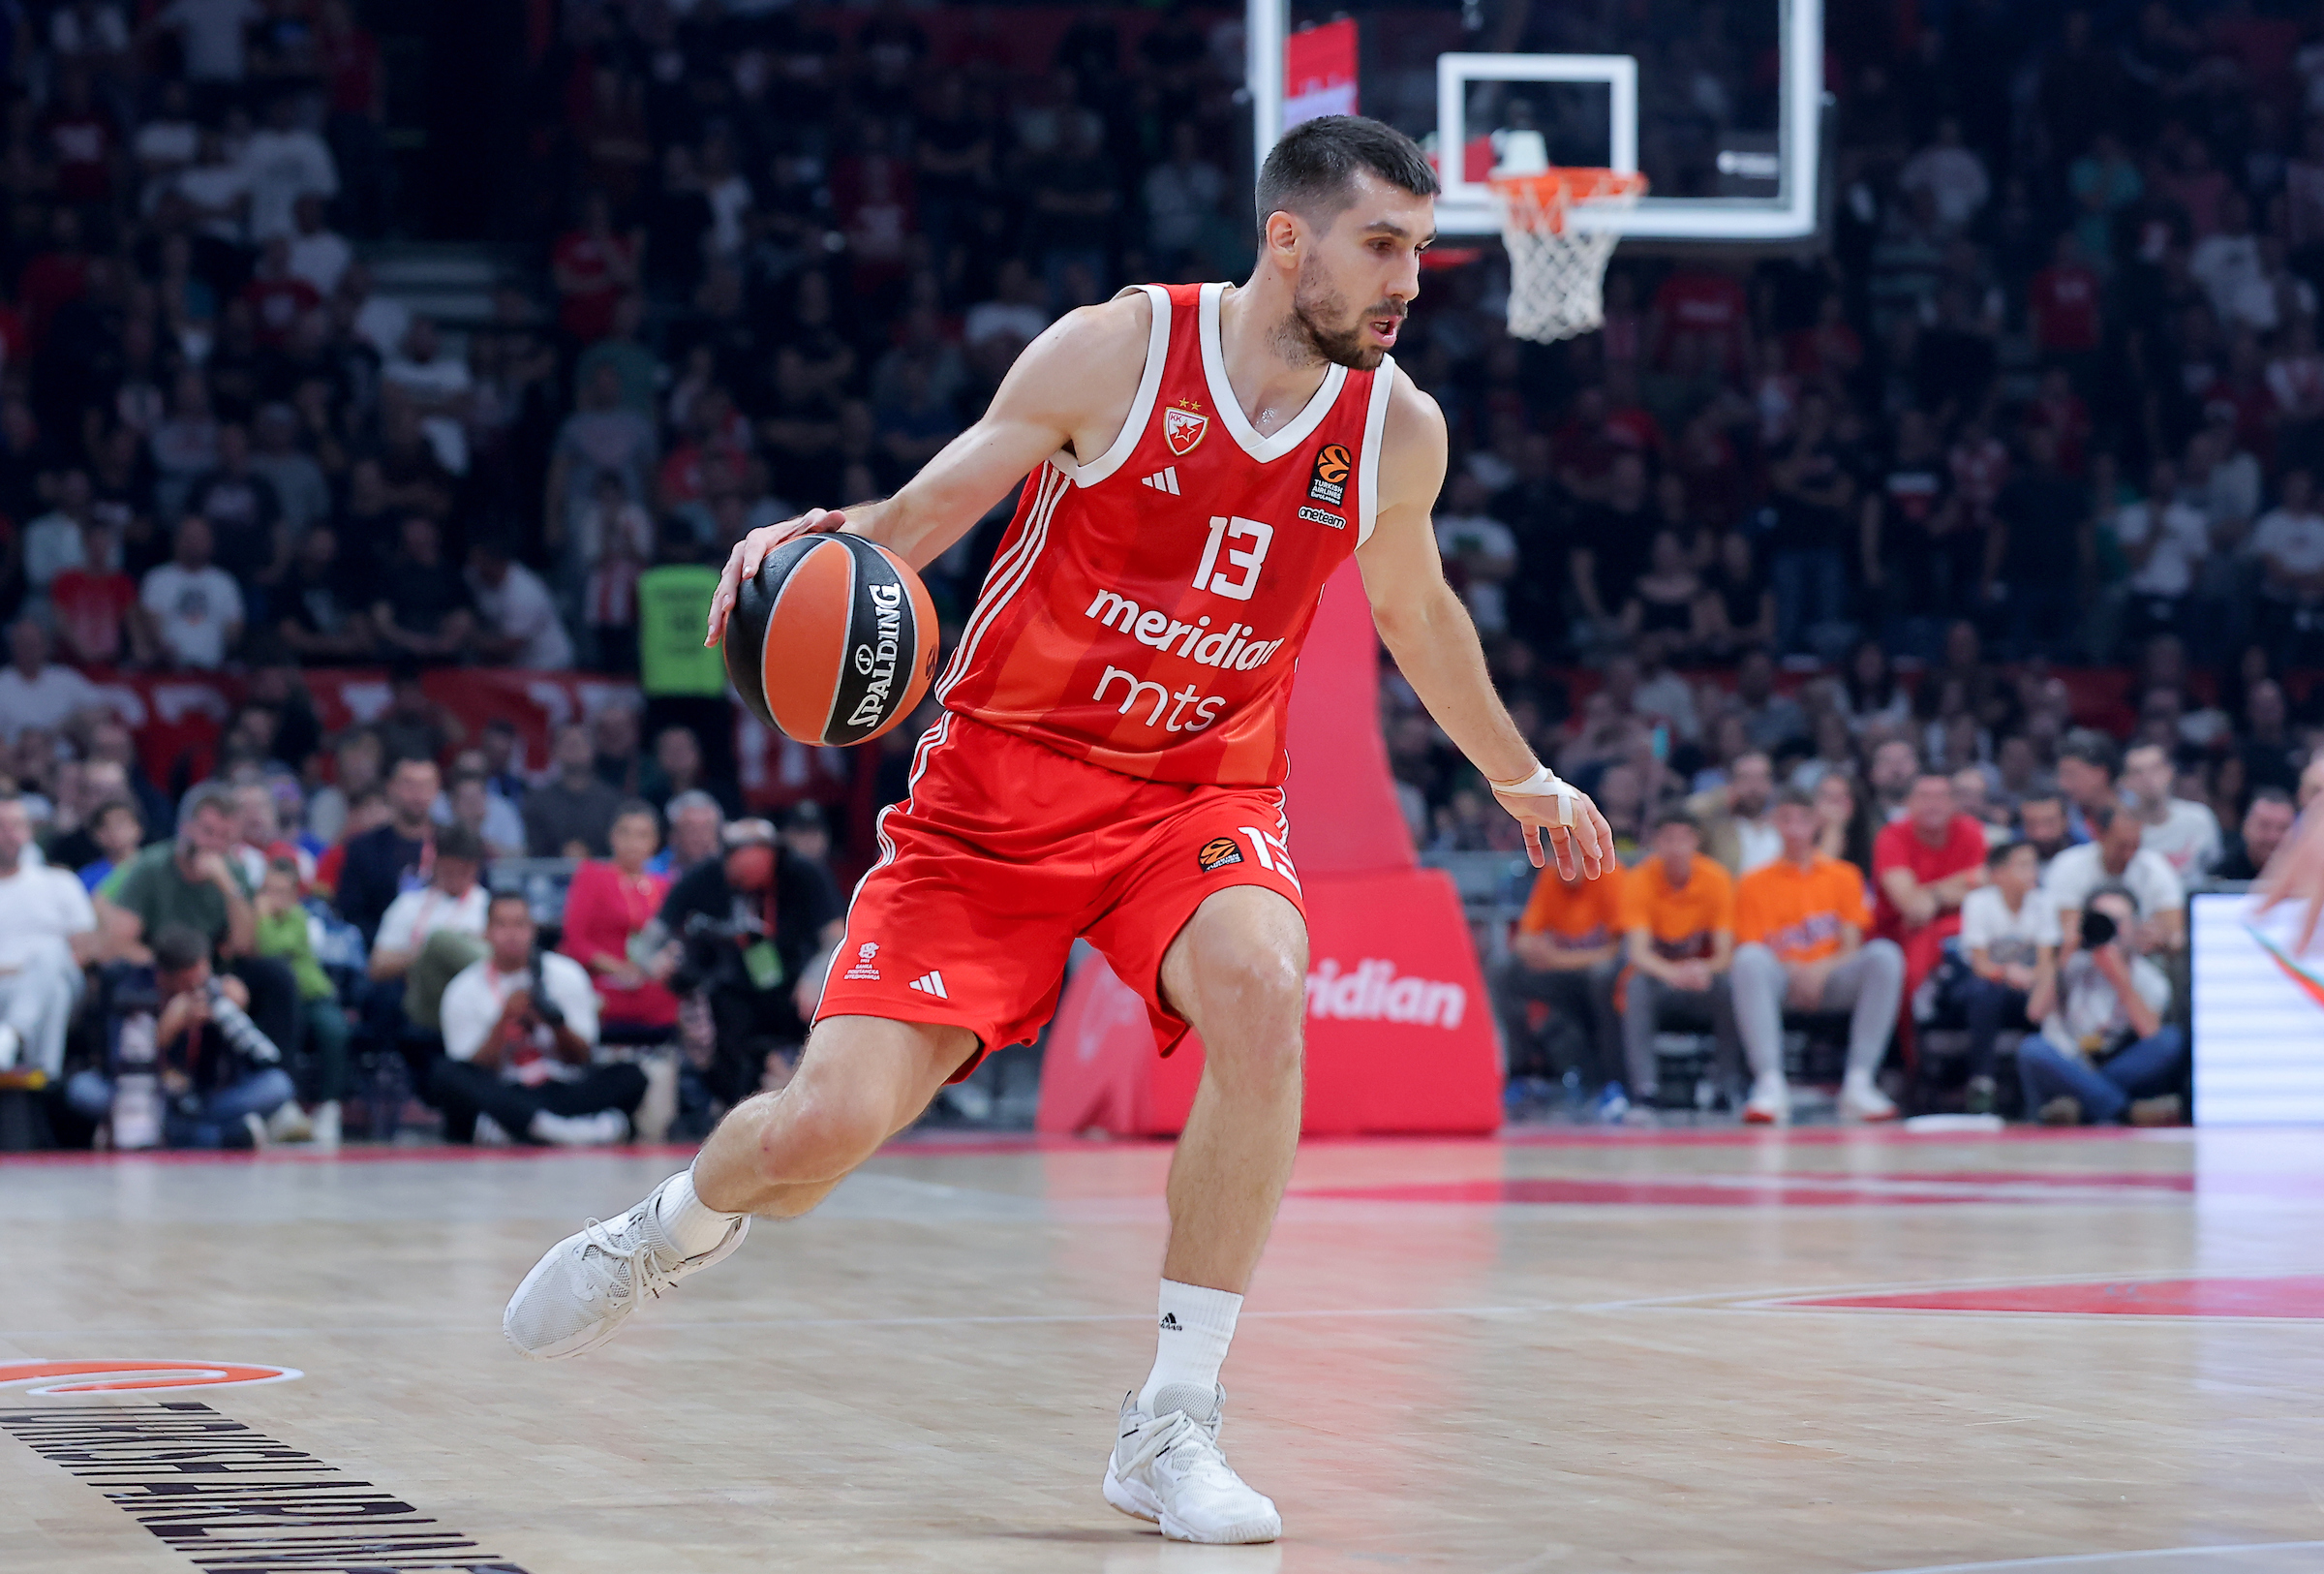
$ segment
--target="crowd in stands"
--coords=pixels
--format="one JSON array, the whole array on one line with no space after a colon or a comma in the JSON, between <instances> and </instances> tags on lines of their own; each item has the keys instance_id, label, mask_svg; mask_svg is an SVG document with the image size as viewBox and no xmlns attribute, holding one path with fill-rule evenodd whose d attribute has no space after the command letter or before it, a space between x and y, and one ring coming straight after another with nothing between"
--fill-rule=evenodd
<instances>
[{"instance_id":1,"label":"crowd in stands","mask_svg":"<svg viewBox=\"0 0 2324 1574\"><path fill-rule=\"evenodd\" d=\"M79 871L90 921L44 876L46 967L1 975L0 1059L59 1060L58 1012L84 1034L75 1108L116 1099L123 1020L226 1045L195 1080L211 1095L263 1081L275 1064L214 1025L240 1011L309 1106L332 1105L391 1047L457 1128L573 1135L575 1085L659 1116L664 1090L576 1071L661 1037L682 1047L679 1102L694 1110L747 1095L794 1037L796 1010L765 1007L809 973L838 903L820 822L727 837L747 805L718 720L608 703L525 760L506 726L465 737L421 676L458 664L642 675L680 659L712 565L752 525L890 490L976 416L1020 349L1059 314L1136 280L1238 277L1248 268L1238 34L1229 14L1077 8L1067 23L1011 30L1001 13L624 2L542 7L507 208L529 253L483 321L445 325L377 291L361 251L391 224L379 8L332 0L41 0L4 15L12 98L0 266L0 762L27 829L6 880ZM1917 1028L1969 1033L1968 1102L2114 1117L2166 1077L2185 992L2174 893L2191 878L2247 876L2324 780L2315 758L2324 651L2323 36L2275 4L2056 12L1977 4L1842 10L1830 19L1838 180L1828 247L1795 259L1617 255L1603 331L1556 348L1508 338L1499 255L1430 270L1397 356L1446 411L1452 449L1438 536L1515 715L1546 761L1598 796L1635 863L1618 893L1537 886L1509 977L1515 1069L1653 1107L1656 1030L1696 1021L1718 1041L1736 1105L1784 1118L1787 1015L1847 1015L1844 1107L1871 1117ZM1391 756L1415 841L1438 853L1515 849L1513 829L1391 671L1381 694ZM117 670L231 674L240 704L203 763L146 761L97 681ZM1741 8L1661 8L1626 48L1758 94ZM587 1011L563 966L525 972L496 865L585 854L553 937L594 988ZM1993 1045L2026 1020L2063 1047L2128 1033L2153 1055L2122 1101L2020 1045L2010 1086ZM367 724L326 733L302 674L387 665L392 701ZM1006 516L1005 504L926 575L956 632ZM1530 7L1495 47L1573 48L1588 9ZM1724 113L1718 92L1648 108L1651 135ZM907 735L870 750L874 802L900 797ZM213 1138L245 1125L232 1098L174 1117ZM771 890L775 934L738 942L733 923Z\"/></svg>"}]
</instances>

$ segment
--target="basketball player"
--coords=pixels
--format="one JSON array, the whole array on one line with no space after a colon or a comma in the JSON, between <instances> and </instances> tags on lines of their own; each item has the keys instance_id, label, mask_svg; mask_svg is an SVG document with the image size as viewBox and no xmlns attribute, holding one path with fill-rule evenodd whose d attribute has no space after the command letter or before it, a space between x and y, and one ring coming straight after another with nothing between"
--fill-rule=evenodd
<instances>
[{"instance_id":1,"label":"basketball player","mask_svg":"<svg viewBox=\"0 0 2324 1574\"><path fill-rule=\"evenodd\" d=\"M1280 790L1291 670L1324 584L1352 552L1398 669L1522 826L1532 859L1595 876L1611 856L1612 835L1595 806L1542 766L1493 693L1472 625L1441 572L1430 516L1448 463L1443 417L1390 357L1433 233L1433 171L1411 139L1368 118L1326 117L1297 127L1269 155L1257 188L1263 250L1249 284L1133 288L1054 324L1017 360L984 417L890 499L755 531L733 551L710 615L716 644L742 579L790 535L844 527L925 566L1023 480L1014 521L936 693L945 712L918 745L908 799L879 820L880 859L857 889L800 1069L788 1089L737 1106L693 1162L616 1221L592 1225L551 1250L513 1295L504 1329L528 1356L569 1357L608 1340L643 1300L735 1250L752 1219L803 1216L990 1049L1031 1039L1054 1009L1069 945L1086 934L1144 1001L1164 1054L1191 1026L1204 1039L1206 1066L1172 1166L1155 1365L1123 1402L1104 1497L1177 1540L1267 1542L1281 1532L1274 1503L1240 1481L1218 1450L1221 1364L1293 1161L1300 1117L1306 934Z\"/></svg>"}]
</instances>

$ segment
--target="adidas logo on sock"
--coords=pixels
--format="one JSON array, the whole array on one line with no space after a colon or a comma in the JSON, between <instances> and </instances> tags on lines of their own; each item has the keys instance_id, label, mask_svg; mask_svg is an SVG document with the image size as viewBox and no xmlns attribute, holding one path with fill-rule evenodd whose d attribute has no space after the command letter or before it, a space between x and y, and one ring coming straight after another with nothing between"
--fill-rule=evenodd
<instances>
[{"instance_id":1,"label":"adidas logo on sock","mask_svg":"<svg viewBox=\"0 0 2324 1574\"><path fill-rule=\"evenodd\" d=\"M1159 1327L1164 1331L1181 1331L1181 1326L1176 1318L1174 1313L1164 1312L1161 1316Z\"/></svg>"},{"instance_id":2,"label":"adidas logo on sock","mask_svg":"<svg viewBox=\"0 0 2324 1574\"><path fill-rule=\"evenodd\" d=\"M928 994L939 999L950 999L939 972L932 971L919 978L912 980L908 986L913 990Z\"/></svg>"},{"instance_id":3,"label":"adidas logo on sock","mask_svg":"<svg viewBox=\"0 0 2324 1574\"><path fill-rule=\"evenodd\" d=\"M1174 465L1141 478L1142 484L1174 496L1181 495Z\"/></svg>"}]
</instances>

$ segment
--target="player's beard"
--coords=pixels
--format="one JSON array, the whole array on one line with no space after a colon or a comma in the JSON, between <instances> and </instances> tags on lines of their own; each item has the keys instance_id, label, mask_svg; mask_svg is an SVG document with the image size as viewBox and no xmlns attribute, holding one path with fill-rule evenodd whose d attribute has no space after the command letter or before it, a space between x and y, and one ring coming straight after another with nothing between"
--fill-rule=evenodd
<instances>
[{"instance_id":1,"label":"player's beard","mask_svg":"<svg viewBox=\"0 0 2324 1574\"><path fill-rule=\"evenodd\" d=\"M1343 328L1330 325L1350 321L1344 297L1322 278L1321 262L1312 258L1303 262L1295 289L1291 322L1284 325L1284 336L1300 359L1308 356L1361 372L1377 369L1388 351L1365 340L1364 325L1373 319L1403 319L1408 308L1402 303L1388 299L1367 308Z\"/></svg>"}]
</instances>

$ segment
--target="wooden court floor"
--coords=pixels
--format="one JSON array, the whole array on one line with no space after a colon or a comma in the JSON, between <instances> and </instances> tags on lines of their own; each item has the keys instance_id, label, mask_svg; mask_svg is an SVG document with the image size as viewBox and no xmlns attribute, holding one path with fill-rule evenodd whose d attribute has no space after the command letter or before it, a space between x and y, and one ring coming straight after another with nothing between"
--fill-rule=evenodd
<instances>
[{"instance_id":1,"label":"wooden court floor","mask_svg":"<svg viewBox=\"0 0 2324 1574\"><path fill-rule=\"evenodd\" d=\"M739 1255L646 1311L611 1347L567 1364L527 1364L500 1341L499 1308L535 1253L590 1215L613 1215L680 1162L669 1153L0 1161L0 1568L14 1574L370 1569L999 1571L1046 1574L1408 1570L1825 1574L1944 1569L2250 1574L2324 1570L2324 1133L2028 1134L1972 1139L1814 1131L1517 1134L1498 1141L1310 1143L1227 1368L1229 1457L1284 1509L1287 1538L1271 1549L1182 1548L1105 1507L1096 1492L1116 1403L1147 1364L1168 1149L1156 1145L934 1140L892 1147L809 1221L758 1229ZM299 1373L287 1380L73 1395L57 1364L106 1360L199 1378Z\"/></svg>"}]
</instances>

